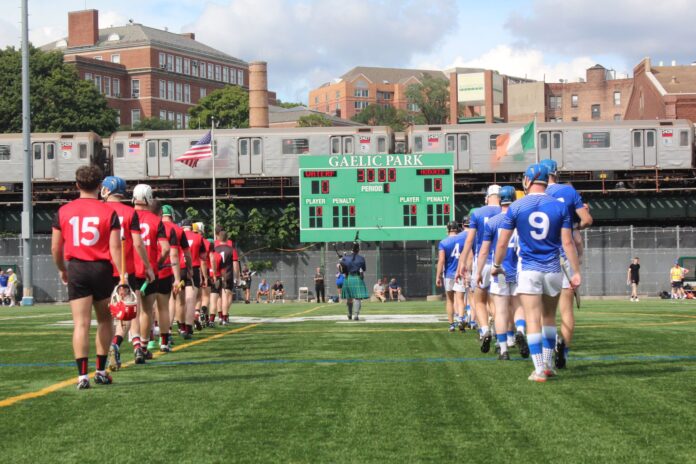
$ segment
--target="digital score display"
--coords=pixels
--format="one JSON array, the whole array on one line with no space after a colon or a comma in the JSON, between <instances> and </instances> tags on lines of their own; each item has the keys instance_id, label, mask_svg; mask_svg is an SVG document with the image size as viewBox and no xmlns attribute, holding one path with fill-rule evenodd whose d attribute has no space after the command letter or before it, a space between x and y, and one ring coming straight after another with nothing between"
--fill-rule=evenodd
<instances>
[{"instance_id":1,"label":"digital score display","mask_svg":"<svg viewBox=\"0 0 696 464\"><path fill-rule=\"evenodd\" d=\"M356 231L360 230L360 239L366 241L441 240L446 234L445 225L452 219L454 212L453 154L428 154L326 155L303 155L299 157L300 203L300 238L302 242L322 242L353 241Z\"/></svg>"}]
</instances>

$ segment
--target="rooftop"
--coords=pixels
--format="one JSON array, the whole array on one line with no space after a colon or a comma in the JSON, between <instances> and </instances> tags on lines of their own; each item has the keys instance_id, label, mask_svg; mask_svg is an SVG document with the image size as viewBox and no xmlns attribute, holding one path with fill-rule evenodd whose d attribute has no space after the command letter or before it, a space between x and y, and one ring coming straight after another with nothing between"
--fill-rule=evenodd
<instances>
[{"instance_id":1,"label":"rooftop","mask_svg":"<svg viewBox=\"0 0 696 464\"><path fill-rule=\"evenodd\" d=\"M442 71L413 69L372 67L357 66L341 76L341 80L350 80L362 74L368 79L374 83L389 83L394 84L404 82L413 77L420 78L426 75L429 75L436 78L447 79L446 75Z\"/></svg>"},{"instance_id":2,"label":"rooftop","mask_svg":"<svg viewBox=\"0 0 696 464\"><path fill-rule=\"evenodd\" d=\"M311 110L304 106L300 106L289 108L285 108L277 106L269 105L269 124L275 124L287 122L296 122L300 117L315 114L320 115L330 120L334 126L359 126L364 124L357 123L353 121L344 119L318 111Z\"/></svg>"},{"instance_id":3,"label":"rooftop","mask_svg":"<svg viewBox=\"0 0 696 464\"><path fill-rule=\"evenodd\" d=\"M689 93L696 93L696 66L653 66L650 70L665 90L669 94Z\"/></svg>"}]
</instances>

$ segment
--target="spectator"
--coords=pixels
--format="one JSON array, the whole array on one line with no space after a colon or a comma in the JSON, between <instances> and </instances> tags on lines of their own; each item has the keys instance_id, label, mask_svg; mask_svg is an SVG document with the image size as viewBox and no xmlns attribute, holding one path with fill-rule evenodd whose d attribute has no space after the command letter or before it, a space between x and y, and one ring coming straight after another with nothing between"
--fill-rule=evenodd
<instances>
[{"instance_id":1,"label":"spectator","mask_svg":"<svg viewBox=\"0 0 696 464\"><path fill-rule=\"evenodd\" d=\"M335 282L337 290L338 295L338 300L340 301L342 294L342 287L345 279L345 275L339 270L336 275L336 280Z\"/></svg>"},{"instance_id":2,"label":"spectator","mask_svg":"<svg viewBox=\"0 0 696 464\"><path fill-rule=\"evenodd\" d=\"M629 265L627 273L627 283L631 288L631 295L630 300L633 302L639 302L638 294L637 290L639 282L639 274L640 266L638 257L634 257L631 264Z\"/></svg>"},{"instance_id":3,"label":"spectator","mask_svg":"<svg viewBox=\"0 0 696 464\"><path fill-rule=\"evenodd\" d=\"M260 301L260 298L264 296L266 297L266 303L268 303L269 297L269 285L266 280L267 279L262 279L261 283L259 284L256 299L256 301L257 305Z\"/></svg>"},{"instance_id":4,"label":"spectator","mask_svg":"<svg viewBox=\"0 0 696 464\"><path fill-rule=\"evenodd\" d=\"M252 273L246 265L245 265L241 273L241 287L244 292L244 296L245 304L250 304L250 290L252 283Z\"/></svg>"},{"instance_id":5,"label":"spectator","mask_svg":"<svg viewBox=\"0 0 696 464\"><path fill-rule=\"evenodd\" d=\"M373 293L376 298L382 302L386 302L385 289L381 279L378 279L378 280L373 287Z\"/></svg>"},{"instance_id":6,"label":"spectator","mask_svg":"<svg viewBox=\"0 0 696 464\"><path fill-rule=\"evenodd\" d=\"M9 275L8 275L3 271L5 270L0 269L0 303L4 300L3 296L4 297L7 291L7 287L9 279Z\"/></svg>"},{"instance_id":7,"label":"spectator","mask_svg":"<svg viewBox=\"0 0 696 464\"><path fill-rule=\"evenodd\" d=\"M271 299L273 304L276 300L282 300L283 304L284 302L285 291L283 285L278 279L271 288Z\"/></svg>"},{"instance_id":8,"label":"spectator","mask_svg":"<svg viewBox=\"0 0 696 464\"><path fill-rule=\"evenodd\" d=\"M670 270L670 277L672 290L671 299L685 299L686 297L683 287L683 283L685 275L689 272L689 270L680 266L677 259L674 266Z\"/></svg>"},{"instance_id":9,"label":"spectator","mask_svg":"<svg viewBox=\"0 0 696 464\"><path fill-rule=\"evenodd\" d=\"M389 283L388 286L390 301L394 301L395 298L397 302L401 299L401 292L402 294L401 288L398 283L396 279L397 278L392 278Z\"/></svg>"},{"instance_id":10,"label":"spectator","mask_svg":"<svg viewBox=\"0 0 696 464\"><path fill-rule=\"evenodd\" d=\"M314 277L315 287L315 292L317 303L322 302L320 303L325 303L325 288L324 275L320 267L316 267L316 272Z\"/></svg>"}]
</instances>

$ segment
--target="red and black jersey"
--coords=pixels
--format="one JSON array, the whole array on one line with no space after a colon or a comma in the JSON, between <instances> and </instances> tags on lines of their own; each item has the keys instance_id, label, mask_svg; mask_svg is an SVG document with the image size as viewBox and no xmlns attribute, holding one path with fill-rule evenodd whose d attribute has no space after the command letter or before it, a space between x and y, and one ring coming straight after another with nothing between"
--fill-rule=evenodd
<instances>
[{"instance_id":1,"label":"red and black jersey","mask_svg":"<svg viewBox=\"0 0 696 464\"><path fill-rule=\"evenodd\" d=\"M233 271L233 262L238 261L237 252L232 241L230 240L222 242L216 239L214 251L220 255L222 259L222 268L225 273L229 273Z\"/></svg>"},{"instance_id":2,"label":"red and black jersey","mask_svg":"<svg viewBox=\"0 0 696 464\"><path fill-rule=\"evenodd\" d=\"M125 266L126 272L130 275L134 275L135 271L134 252L134 246L132 232L140 234L140 225L138 216L133 207L119 202L106 202L105 204L111 208L117 213L120 224L121 230L122 245L125 249ZM120 276L119 271L114 264L113 276Z\"/></svg>"},{"instance_id":3,"label":"red and black jersey","mask_svg":"<svg viewBox=\"0 0 696 464\"><path fill-rule=\"evenodd\" d=\"M176 226L173 222L169 221L162 221L171 248L178 250L180 250L179 236L178 236ZM169 256L167 256L166 260L160 268L158 274L158 278L165 278L169 277L173 275L172 265ZM188 246L188 243L185 244ZM160 250L161 253L161 247Z\"/></svg>"},{"instance_id":4,"label":"red and black jersey","mask_svg":"<svg viewBox=\"0 0 696 464\"><path fill-rule=\"evenodd\" d=\"M192 261L192 268L199 268L201 264L201 257L207 254L203 238L201 235L190 230L185 230L184 232L187 240L188 240Z\"/></svg>"},{"instance_id":5,"label":"red and black jersey","mask_svg":"<svg viewBox=\"0 0 696 464\"><path fill-rule=\"evenodd\" d=\"M111 231L120 229L119 219L115 211L96 198L79 198L61 207L52 225L53 229L60 230L63 238L63 254L66 261L74 259L85 261L110 261L110 239Z\"/></svg>"},{"instance_id":6,"label":"red and black jersey","mask_svg":"<svg viewBox=\"0 0 696 464\"><path fill-rule=\"evenodd\" d=\"M222 273L222 257L218 252L213 251L213 252L209 254L210 260L211 265L209 270L209 274L213 277L213 271L212 264L215 263L215 272L214 277L221 277Z\"/></svg>"},{"instance_id":7,"label":"red and black jersey","mask_svg":"<svg viewBox=\"0 0 696 464\"><path fill-rule=\"evenodd\" d=\"M152 269L158 270L159 250L156 241L168 239L165 229L160 217L149 211L145 210L137 210L140 224L140 231ZM141 256L135 256L136 277L141 278L145 278L145 266L140 257Z\"/></svg>"},{"instance_id":8,"label":"red and black jersey","mask_svg":"<svg viewBox=\"0 0 696 464\"><path fill-rule=\"evenodd\" d=\"M177 234L179 245L179 266L181 270L186 268L185 254L183 253L190 248L190 246L185 234L184 230L180 227L178 225L174 224L175 229Z\"/></svg>"}]
</instances>

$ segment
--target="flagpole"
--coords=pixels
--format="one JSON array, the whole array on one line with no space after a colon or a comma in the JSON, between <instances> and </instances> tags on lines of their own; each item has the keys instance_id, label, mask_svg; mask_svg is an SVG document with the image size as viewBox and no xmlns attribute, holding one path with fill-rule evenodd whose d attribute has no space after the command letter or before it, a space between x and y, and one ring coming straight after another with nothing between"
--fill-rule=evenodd
<instances>
[{"instance_id":1,"label":"flagpole","mask_svg":"<svg viewBox=\"0 0 696 464\"><path fill-rule=\"evenodd\" d=\"M213 115L211 118L212 122L211 127L211 141L212 163L212 191L213 213L213 234L215 234L217 225L216 210L216 182L215 159L215 149L214 138L215 118Z\"/></svg>"},{"instance_id":2,"label":"flagpole","mask_svg":"<svg viewBox=\"0 0 696 464\"><path fill-rule=\"evenodd\" d=\"M538 135L537 116L537 112L535 112L534 115L534 137L535 155L536 163L540 163L540 155L539 150Z\"/></svg>"}]
</instances>

